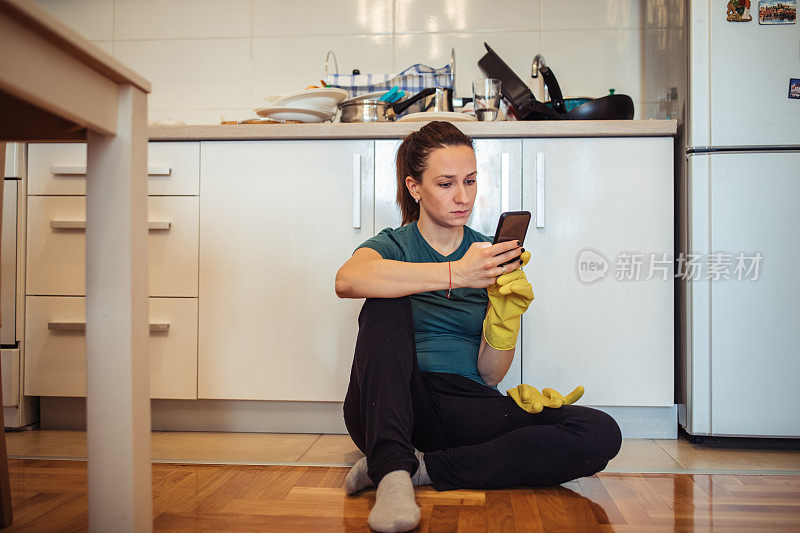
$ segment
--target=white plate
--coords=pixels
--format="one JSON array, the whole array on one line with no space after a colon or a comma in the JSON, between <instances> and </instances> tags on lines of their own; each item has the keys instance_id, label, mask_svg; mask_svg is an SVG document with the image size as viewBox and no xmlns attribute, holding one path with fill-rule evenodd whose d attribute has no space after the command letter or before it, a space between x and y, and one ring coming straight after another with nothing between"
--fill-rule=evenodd
<instances>
[{"instance_id":1,"label":"white plate","mask_svg":"<svg viewBox=\"0 0 800 533\"><path fill-rule=\"evenodd\" d=\"M304 122L321 122L331 120L335 114L335 110L329 111L317 109L279 106L271 106L262 108L254 109L257 115L275 120L294 120Z\"/></svg>"},{"instance_id":2,"label":"white plate","mask_svg":"<svg viewBox=\"0 0 800 533\"><path fill-rule=\"evenodd\" d=\"M439 120L455 122L466 122L477 121L476 117L464 113L456 112L420 112L416 113L411 113L398 119L397 122L417 122Z\"/></svg>"},{"instance_id":3,"label":"white plate","mask_svg":"<svg viewBox=\"0 0 800 533\"><path fill-rule=\"evenodd\" d=\"M309 89L286 95L275 102L274 105L278 106L320 110L335 109L338 104L348 97L348 92L341 88L326 87L328 88Z\"/></svg>"}]
</instances>

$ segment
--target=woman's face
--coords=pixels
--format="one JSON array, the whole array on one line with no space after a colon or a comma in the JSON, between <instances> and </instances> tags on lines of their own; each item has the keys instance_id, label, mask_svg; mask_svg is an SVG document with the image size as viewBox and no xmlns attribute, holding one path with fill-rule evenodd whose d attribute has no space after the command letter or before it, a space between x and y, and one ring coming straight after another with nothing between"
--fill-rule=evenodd
<instances>
[{"instance_id":1,"label":"woman's face","mask_svg":"<svg viewBox=\"0 0 800 533\"><path fill-rule=\"evenodd\" d=\"M427 167L423 172L420 184L410 177L406 177L406 184L413 197L420 200L420 216L424 213L433 221L442 227L459 227L465 225L472 211L477 191L477 181L476 160L474 150L467 146L451 146L436 149L430 154Z\"/></svg>"}]
</instances>

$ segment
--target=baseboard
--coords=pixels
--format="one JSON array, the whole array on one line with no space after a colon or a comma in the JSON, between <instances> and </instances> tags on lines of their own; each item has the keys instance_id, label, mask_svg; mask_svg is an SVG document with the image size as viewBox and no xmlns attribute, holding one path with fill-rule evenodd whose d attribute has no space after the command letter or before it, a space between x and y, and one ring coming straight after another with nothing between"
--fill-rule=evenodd
<instances>
[{"instance_id":1,"label":"baseboard","mask_svg":"<svg viewBox=\"0 0 800 533\"><path fill-rule=\"evenodd\" d=\"M258 432L293 433L321 433L344 434L346 430L343 420L342 402L290 402L268 401L212 400L151 400L151 426L153 430L164 431ZM86 430L86 398L54 397L41 397L41 429L54 429Z\"/></svg>"},{"instance_id":2,"label":"baseboard","mask_svg":"<svg viewBox=\"0 0 800 533\"><path fill-rule=\"evenodd\" d=\"M162 431L264 432L285 433L319 433L346 434L342 415L342 404L337 402L289 402L267 401L211 400L151 400L151 424L153 430ZM595 408L611 414L620 426L624 438L649 438L672 439L677 438L677 413L676 406L663 407L599 406ZM41 429L86 430L85 398L41 397Z\"/></svg>"},{"instance_id":3,"label":"baseboard","mask_svg":"<svg viewBox=\"0 0 800 533\"><path fill-rule=\"evenodd\" d=\"M606 412L614 418L620 427L624 438L676 439L678 434L677 405L663 407L615 406L591 406L594 408Z\"/></svg>"}]
</instances>

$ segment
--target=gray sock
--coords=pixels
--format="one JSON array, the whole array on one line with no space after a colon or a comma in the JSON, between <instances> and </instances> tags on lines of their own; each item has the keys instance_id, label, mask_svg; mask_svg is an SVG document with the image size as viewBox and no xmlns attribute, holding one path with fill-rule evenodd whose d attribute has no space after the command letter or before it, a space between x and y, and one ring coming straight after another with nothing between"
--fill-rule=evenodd
<instances>
[{"instance_id":1,"label":"gray sock","mask_svg":"<svg viewBox=\"0 0 800 533\"><path fill-rule=\"evenodd\" d=\"M416 505L414 490L410 475L405 470L396 470L385 475L379 484L376 493L375 503L368 517L368 524L374 531L391 533L409 531L419 524L421 515L420 508Z\"/></svg>"},{"instance_id":2,"label":"gray sock","mask_svg":"<svg viewBox=\"0 0 800 533\"><path fill-rule=\"evenodd\" d=\"M414 486L430 485L432 483L428 474L425 461L424 460L424 454L418 450L415 449L414 451L417 458L419 462L419 466L417 471L412 477L412 482Z\"/></svg>"},{"instance_id":3,"label":"gray sock","mask_svg":"<svg viewBox=\"0 0 800 533\"><path fill-rule=\"evenodd\" d=\"M367 487L372 487L374 484L367 474L367 461L365 456L356 462L346 476L345 483L345 487L347 495L351 495Z\"/></svg>"},{"instance_id":4,"label":"gray sock","mask_svg":"<svg viewBox=\"0 0 800 533\"><path fill-rule=\"evenodd\" d=\"M374 486L373 482L369 477L367 471L368 470L366 456L356 462L346 476L345 483L346 494L351 495L365 488ZM423 453L415 449L414 452L419 462L419 467L416 473L412 477L413 486L431 485L431 481L428 475Z\"/></svg>"}]
</instances>

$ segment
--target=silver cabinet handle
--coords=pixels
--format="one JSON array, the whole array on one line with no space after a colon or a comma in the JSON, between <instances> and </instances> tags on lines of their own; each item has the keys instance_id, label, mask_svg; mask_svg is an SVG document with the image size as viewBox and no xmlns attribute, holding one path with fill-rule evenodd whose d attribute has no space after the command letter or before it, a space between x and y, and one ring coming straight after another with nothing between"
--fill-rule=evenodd
<instances>
[{"instance_id":1,"label":"silver cabinet handle","mask_svg":"<svg viewBox=\"0 0 800 533\"><path fill-rule=\"evenodd\" d=\"M73 175L85 175L87 171L86 166L51 166L50 171L53 176L58 176L62 175L66 176ZM168 166L161 166L157 167L148 167L148 176L170 176L172 172L172 167Z\"/></svg>"},{"instance_id":2,"label":"silver cabinet handle","mask_svg":"<svg viewBox=\"0 0 800 533\"><path fill-rule=\"evenodd\" d=\"M501 154L501 203L502 211L505 212L509 211L509 199L510 177L510 154L505 152Z\"/></svg>"},{"instance_id":3,"label":"silver cabinet handle","mask_svg":"<svg viewBox=\"0 0 800 533\"><path fill-rule=\"evenodd\" d=\"M352 202L353 208L353 229L361 229L361 154L353 154L352 194L353 194Z\"/></svg>"},{"instance_id":4,"label":"silver cabinet handle","mask_svg":"<svg viewBox=\"0 0 800 533\"><path fill-rule=\"evenodd\" d=\"M536 215L536 228L543 228L545 223L545 184L544 153L540 152L536 154Z\"/></svg>"},{"instance_id":5,"label":"silver cabinet handle","mask_svg":"<svg viewBox=\"0 0 800 533\"><path fill-rule=\"evenodd\" d=\"M86 221L68 221L50 220L50 227L53 229L86 229ZM148 221L148 229L152 231L169 231L171 228L171 221Z\"/></svg>"},{"instance_id":6,"label":"silver cabinet handle","mask_svg":"<svg viewBox=\"0 0 800 533\"><path fill-rule=\"evenodd\" d=\"M86 322L48 322L48 330L66 332L83 332L86 328ZM169 323L149 323L149 331L152 333L164 333L168 332L170 325Z\"/></svg>"}]
</instances>

